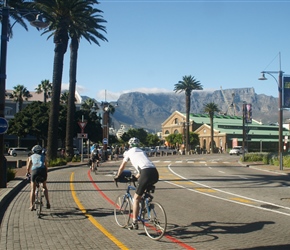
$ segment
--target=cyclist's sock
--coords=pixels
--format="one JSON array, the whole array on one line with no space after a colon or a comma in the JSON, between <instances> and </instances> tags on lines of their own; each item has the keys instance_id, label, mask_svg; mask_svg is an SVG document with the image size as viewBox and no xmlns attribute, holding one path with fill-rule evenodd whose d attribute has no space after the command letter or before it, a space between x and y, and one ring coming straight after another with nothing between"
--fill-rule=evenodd
<instances>
[{"instance_id":1,"label":"cyclist's sock","mask_svg":"<svg viewBox=\"0 0 290 250\"><path fill-rule=\"evenodd\" d=\"M50 203L47 203L47 209L50 209Z\"/></svg>"},{"instance_id":2,"label":"cyclist's sock","mask_svg":"<svg viewBox=\"0 0 290 250\"><path fill-rule=\"evenodd\" d=\"M131 230L135 230L133 229L138 230L139 226L138 228L138 222L139 221L135 220L131 223L133 224L127 229Z\"/></svg>"}]
</instances>

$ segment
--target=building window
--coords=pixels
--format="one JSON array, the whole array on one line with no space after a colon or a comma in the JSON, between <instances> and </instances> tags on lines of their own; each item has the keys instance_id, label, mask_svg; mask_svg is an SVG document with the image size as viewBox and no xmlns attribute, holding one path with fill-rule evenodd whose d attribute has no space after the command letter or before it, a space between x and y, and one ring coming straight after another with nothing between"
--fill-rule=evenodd
<instances>
[{"instance_id":1,"label":"building window","mask_svg":"<svg viewBox=\"0 0 290 250\"><path fill-rule=\"evenodd\" d=\"M165 134L169 134L169 131L167 130L166 129Z\"/></svg>"},{"instance_id":2,"label":"building window","mask_svg":"<svg viewBox=\"0 0 290 250\"><path fill-rule=\"evenodd\" d=\"M175 118L174 120L174 124L178 124L178 118Z\"/></svg>"},{"instance_id":3,"label":"building window","mask_svg":"<svg viewBox=\"0 0 290 250\"><path fill-rule=\"evenodd\" d=\"M177 130L178 129L174 130L174 134L178 134L180 132Z\"/></svg>"}]
</instances>

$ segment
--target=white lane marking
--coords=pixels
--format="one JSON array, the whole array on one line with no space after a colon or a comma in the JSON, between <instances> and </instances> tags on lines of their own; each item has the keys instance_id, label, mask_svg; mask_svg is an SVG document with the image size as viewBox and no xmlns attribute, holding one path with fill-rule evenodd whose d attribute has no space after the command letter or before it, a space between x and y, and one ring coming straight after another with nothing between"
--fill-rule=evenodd
<instances>
[{"instance_id":1,"label":"white lane marking","mask_svg":"<svg viewBox=\"0 0 290 250\"><path fill-rule=\"evenodd\" d=\"M259 207L251 204L243 203L233 200L212 195L208 193L201 192L195 189L185 187L169 181L165 181L165 182L179 187L187 190L190 191L205 195L210 197L226 201L242 205L254 208L271 212L280 214L285 215L290 217L290 214L282 212L275 210L268 209L263 207ZM260 203L274 206L285 209L286 210L290 210L290 208L288 207L281 206L276 204L263 201L239 195L229 192L215 188L213 188L209 186L186 178L178 174L171 169L170 165L168 165L168 169L175 175L186 181L191 182L210 189L233 196L238 197L256 202Z\"/></svg>"}]
</instances>

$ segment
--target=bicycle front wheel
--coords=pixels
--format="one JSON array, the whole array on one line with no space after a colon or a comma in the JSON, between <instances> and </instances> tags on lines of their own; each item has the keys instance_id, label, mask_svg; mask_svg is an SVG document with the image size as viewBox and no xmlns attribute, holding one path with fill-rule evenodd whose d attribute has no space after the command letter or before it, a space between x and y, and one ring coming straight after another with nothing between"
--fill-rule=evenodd
<instances>
[{"instance_id":1,"label":"bicycle front wheel","mask_svg":"<svg viewBox=\"0 0 290 250\"><path fill-rule=\"evenodd\" d=\"M116 200L115 203L114 214L116 223L121 227L125 227L128 226L130 218L131 210L131 205L129 200L127 196L125 195L119 195Z\"/></svg>"},{"instance_id":2,"label":"bicycle front wheel","mask_svg":"<svg viewBox=\"0 0 290 250\"><path fill-rule=\"evenodd\" d=\"M153 202L150 202L148 207L143 213L143 223L145 231L148 237L154 240L158 240L162 238L166 231L167 223L167 217L164 209L160 203L151 201Z\"/></svg>"}]
</instances>

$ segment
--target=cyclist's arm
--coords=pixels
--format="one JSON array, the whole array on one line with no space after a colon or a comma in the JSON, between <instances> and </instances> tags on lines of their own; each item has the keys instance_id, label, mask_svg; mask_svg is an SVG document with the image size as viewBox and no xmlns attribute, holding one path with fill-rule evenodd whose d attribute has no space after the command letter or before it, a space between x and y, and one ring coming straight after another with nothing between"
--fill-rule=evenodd
<instances>
[{"instance_id":1,"label":"cyclist's arm","mask_svg":"<svg viewBox=\"0 0 290 250\"><path fill-rule=\"evenodd\" d=\"M32 162L30 157L27 158L27 163L26 167L27 173L30 173L31 165L32 167Z\"/></svg>"},{"instance_id":2,"label":"cyclist's arm","mask_svg":"<svg viewBox=\"0 0 290 250\"><path fill-rule=\"evenodd\" d=\"M118 170L116 177L117 175L117 177L120 176L120 175L123 171L125 167L127 162L125 161L123 161L120 166Z\"/></svg>"},{"instance_id":3,"label":"cyclist's arm","mask_svg":"<svg viewBox=\"0 0 290 250\"><path fill-rule=\"evenodd\" d=\"M45 158L45 166L47 172L48 170L48 162Z\"/></svg>"}]
</instances>

